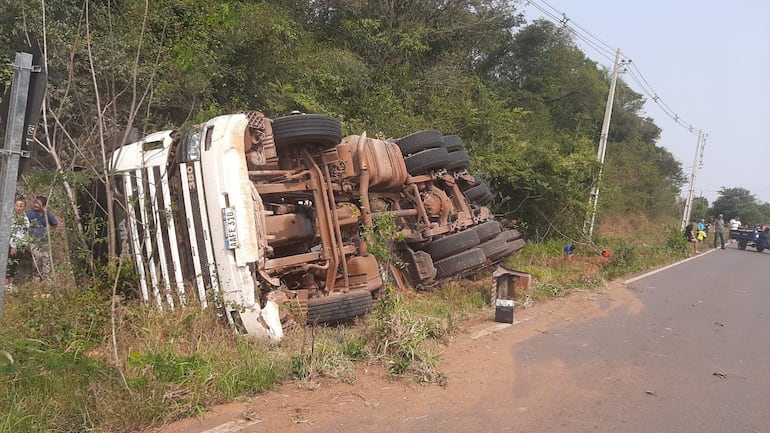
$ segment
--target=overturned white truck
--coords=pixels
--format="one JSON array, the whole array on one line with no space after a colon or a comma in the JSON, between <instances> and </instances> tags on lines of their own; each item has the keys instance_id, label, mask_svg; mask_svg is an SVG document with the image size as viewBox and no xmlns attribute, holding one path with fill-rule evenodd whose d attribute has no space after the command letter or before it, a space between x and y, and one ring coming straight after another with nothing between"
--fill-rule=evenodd
<instances>
[{"instance_id":1,"label":"overturned white truck","mask_svg":"<svg viewBox=\"0 0 770 433\"><path fill-rule=\"evenodd\" d=\"M239 331L261 338L281 338L286 322L319 323L341 321L368 313L383 289L386 274L402 287L421 286L497 263L525 245L517 230L503 230L485 205L494 199L484 181L468 173L469 159L459 138L429 129L395 140L382 140L360 135L342 137L340 122L324 115L300 114L271 119L256 111L216 117L189 130L157 132L113 152L111 160L119 206L120 254L133 256L139 278L141 297L163 309L195 297L204 307L214 304ZM399 264L381 263L368 251L375 222L387 214L399 232L391 252Z\"/></svg>"}]
</instances>

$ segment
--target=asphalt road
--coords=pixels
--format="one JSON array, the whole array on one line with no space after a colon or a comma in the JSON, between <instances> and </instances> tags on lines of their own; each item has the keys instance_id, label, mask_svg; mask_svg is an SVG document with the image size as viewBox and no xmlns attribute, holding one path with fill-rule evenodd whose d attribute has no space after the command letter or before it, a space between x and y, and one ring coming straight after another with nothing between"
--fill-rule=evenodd
<instances>
[{"instance_id":1,"label":"asphalt road","mask_svg":"<svg viewBox=\"0 0 770 433\"><path fill-rule=\"evenodd\" d=\"M744 251L728 246L727 250L715 250L649 276L628 282L627 286L644 306L638 314L617 311L605 317L575 326L556 327L550 334L517 346L523 377L513 390L537 386L538 379L525 373L541 371L537 364L557 361L564 364L569 378L562 386L575 392L550 402L550 411L557 416L541 418L530 424L532 431L551 432L770 432L770 254Z\"/></svg>"},{"instance_id":2,"label":"asphalt road","mask_svg":"<svg viewBox=\"0 0 770 433\"><path fill-rule=\"evenodd\" d=\"M354 385L342 384L315 390L285 389L256 398L250 405L228 405L203 420L185 422L162 432L444 432L537 432L560 433L594 432L655 433L673 432L700 433L770 433L770 254L732 247L708 252L650 275L615 284L600 293L584 292L516 313L517 323L504 329L493 323L482 324L476 333L452 342L444 361L449 385L421 387L392 383L370 373Z\"/></svg>"}]
</instances>

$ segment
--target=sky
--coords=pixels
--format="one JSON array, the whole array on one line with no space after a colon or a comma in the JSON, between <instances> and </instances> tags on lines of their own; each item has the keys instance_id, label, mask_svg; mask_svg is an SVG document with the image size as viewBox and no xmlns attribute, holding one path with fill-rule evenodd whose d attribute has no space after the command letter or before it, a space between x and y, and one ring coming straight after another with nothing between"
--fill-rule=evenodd
<instances>
[{"instance_id":1,"label":"sky","mask_svg":"<svg viewBox=\"0 0 770 433\"><path fill-rule=\"evenodd\" d=\"M663 131L657 145L665 148L680 161L688 182L682 189L681 196L687 198L698 142L698 129L707 134L701 163L695 165L694 197L706 197L711 205L722 188L743 188L751 192L759 202L770 202L770 23L770 0L738 0L731 2L708 0L647 0L641 3L612 0L532 0L519 6L528 22L545 17L541 9L557 16L566 15L572 27L594 36L611 48L610 54L577 39L578 44L588 57L607 68L613 68L613 50L620 49L623 57L632 60L635 76L643 76L647 90L658 96L659 105L626 73L619 76L624 82L648 99L641 116L651 117ZM680 124L694 127L692 132ZM679 117L678 124L670 114Z\"/></svg>"}]
</instances>

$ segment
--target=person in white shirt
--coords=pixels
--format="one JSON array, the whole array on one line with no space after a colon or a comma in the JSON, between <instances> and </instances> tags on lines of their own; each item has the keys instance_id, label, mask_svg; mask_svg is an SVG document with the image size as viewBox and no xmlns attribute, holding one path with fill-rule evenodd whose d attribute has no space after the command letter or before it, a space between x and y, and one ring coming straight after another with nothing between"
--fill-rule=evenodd
<instances>
[{"instance_id":1,"label":"person in white shirt","mask_svg":"<svg viewBox=\"0 0 770 433\"><path fill-rule=\"evenodd\" d=\"M740 228L742 224L740 220L740 217L736 215L736 216L729 221L729 226L730 230L736 230ZM730 243L734 243L737 241L734 239L730 239Z\"/></svg>"}]
</instances>

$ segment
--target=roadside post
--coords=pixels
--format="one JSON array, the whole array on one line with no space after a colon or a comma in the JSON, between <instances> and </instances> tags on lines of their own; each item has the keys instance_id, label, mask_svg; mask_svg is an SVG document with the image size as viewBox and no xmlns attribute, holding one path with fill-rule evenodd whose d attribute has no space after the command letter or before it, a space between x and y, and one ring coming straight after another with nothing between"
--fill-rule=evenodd
<instances>
[{"instance_id":1,"label":"roadside post","mask_svg":"<svg viewBox=\"0 0 770 433\"><path fill-rule=\"evenodd\" d=\"M28 102L32 72L40 72L40 67L33 67L33 54L17 52L13 65L14 73L8 103L8 111L5 117L6 128L4 144L0 152L0 272L5 276L7 265L9 249L10 234L13 216L13 204L15 200L17 181L19 172L20 158L29 156L28 150L22 150L22 145L25 140L30 140L39 116L40 105L30 108ZM2 317L5 288L0 291L0 318ZM39 98L39 104L42 104L42 98ZM24 148L29 149L29 145Z\"/></svg>"},{"instance_id":2,"label":"roadside post","mask_svg":"<svg viewBox=\"0 0 770 433\"><path fill-rule=\"evenodd\" d=\"M495 309L495 316L494 321L501 323L514 323L514 308L518 297L518 293L524 292L528 293L530 289L531 275L527 273L507 269L499 265L493 274L493 281L491 295L491 302Z\"/></svg>"}]
</instances>

